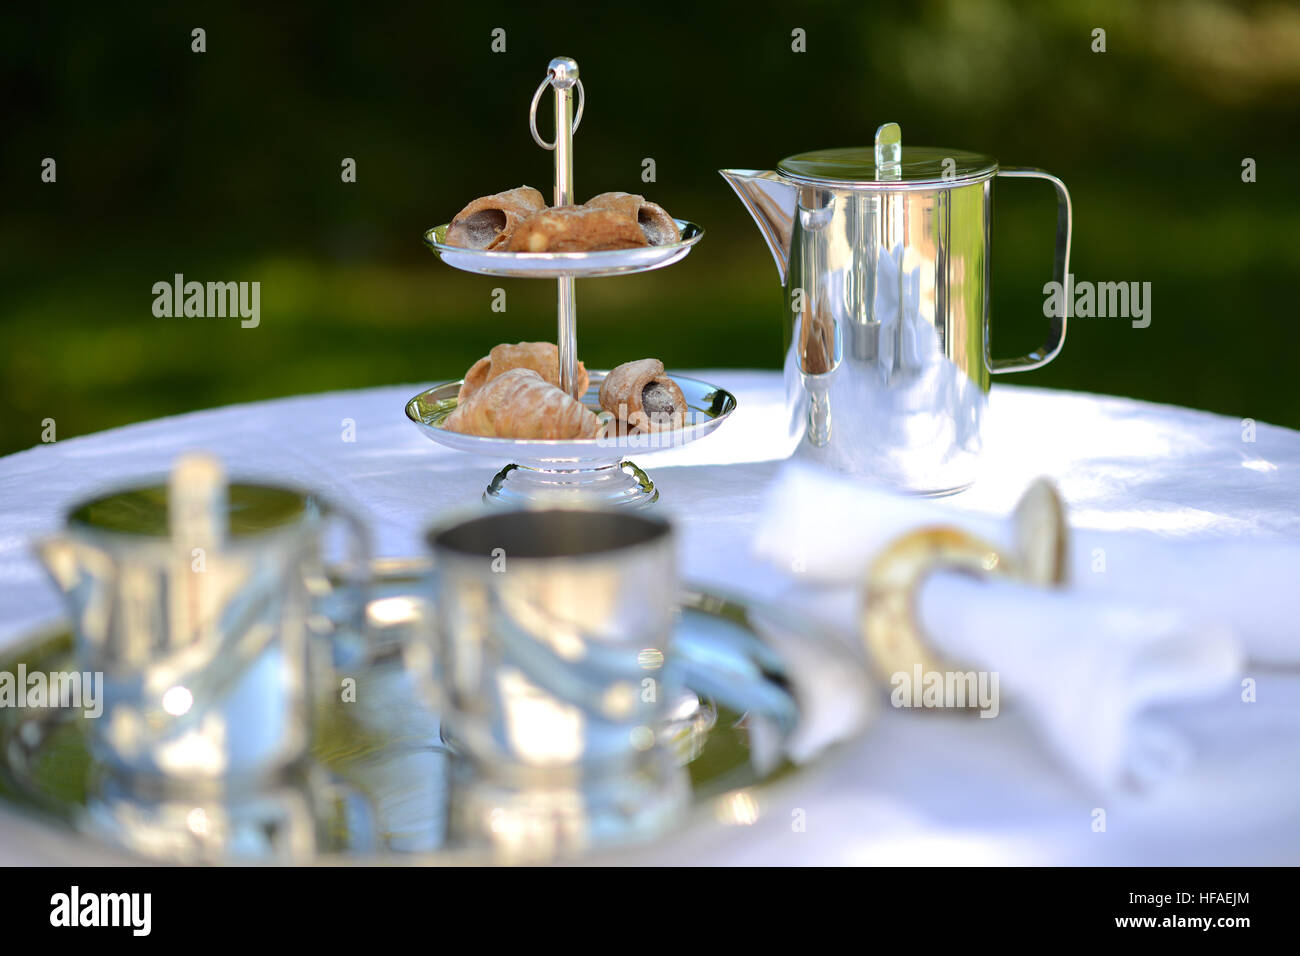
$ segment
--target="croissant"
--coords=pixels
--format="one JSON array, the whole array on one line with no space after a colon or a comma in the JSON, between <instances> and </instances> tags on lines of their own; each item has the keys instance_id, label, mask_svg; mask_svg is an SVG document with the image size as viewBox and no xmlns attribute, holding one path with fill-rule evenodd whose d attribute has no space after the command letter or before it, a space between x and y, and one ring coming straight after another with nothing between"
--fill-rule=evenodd
<instances>
[{"instance_id":1,"label":"croissant","mask_svg":"<svg viewBox=\"0 0 1300 956\"><path fill-rule=\"evenodd\" d=\"M517 227L509 243L509 250L521 252L566 252L639 247L648 245L646 235L634 217L623 210L606 206L556 206L536 213Z\"/></svg>"},{"instance_id":2,"label":"croissant","mask_svg":"<svg viewBox=\"0 0 1300 956\"><path fill-rule=\"evenodd\" d=\"M546 206L540 191L528 186L519 187L476 199L461 210L453 219L446 233L446 244L484 250L504 249L519 224Z\"/></svg>"},{"instance_id":3,"label":"croissant","mask_svg":"<svg viewBox=\"0 0 1300 956\"><path fill-rule=\"evenodd\" d=\"M594 413L529 368L515 368L493 379L457 405L456 409L444 420L442 427L448 430L477 436L522 439L567 440L596 438L603 427Z\"/></svg>"},{"instance_id":4,"label":"croissant","mask_svg":"<svg viewBox=\"0 0 1300 956\"><path fill-rule=\"evenodd\" d=\"M589 207L600 207L616 209L622 214L632 217L639 225L649 245L654 246L665 245L679 242L681 238L680 232L674 220L660 205L646 201L643 196L621 192L608 192L596 195L585 204Z\"/></svg>"},{"instance_id":5,"label":"croissant","mask_svg":"<svg viewBox=\"0 0 1300 956\"><path fill-rule=\"evenodd\" d=\"M560 386L558 348L553 342L521 342L516 344L500 344L492 348L489 354L475 363L466 374L458 396L462 402L488 382L514 368L529 368L536 372L552 385ZM586 393L589 383L589 377L584 365L580 360L577 364L577 380L578 396Z\"/></svg>"},{"instance_id":6,"label":"croissant","mask_svg":"<svg viewBox=\"0 0 1300 956\"><path fill-rule=\"evenodd\" d=\"M656 432L679 428L686 422L687 404L679 386L665 374L662 362L656 359L642 359L621 365L608 373L599 391L599 398L602 408L616 416L618 420L642 431Z\"/></svg>"}]
</instances>

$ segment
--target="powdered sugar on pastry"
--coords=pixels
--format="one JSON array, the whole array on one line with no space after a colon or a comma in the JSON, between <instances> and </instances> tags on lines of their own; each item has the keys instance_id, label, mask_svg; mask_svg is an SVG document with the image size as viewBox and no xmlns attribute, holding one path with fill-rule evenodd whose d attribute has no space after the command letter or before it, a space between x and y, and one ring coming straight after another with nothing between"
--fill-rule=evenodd
<instances>
[{"instance_id":1,"label":"powdered sugar on pastry","mask_svg":"<svg viewBox=\"0 0 1300 956\"><path fill-rule=\"evenodd\" d=\"M558 347L552 342L521 342L514 344L500 344L492 348L489 355L477 361L466 374L458 396L459 400L463 401L491 380L515 368L530 368L554 386L560 386ZM577 364L577 383L579 396L586 393L589 383L588 373L580 360Z\"/></svg>"},{"instance_id":2,"label":"powdered sugar on pastry","mask_svg":"<svg viewBox=\"0 0 1300 956\"><path fill-rule=\"evenodd\" d=\"M621 365L609 372L601 386L599 397L602 408L614 414L618 420L641 431L658 432L680 428L685 422L687 407L685 399L679 387L665 374L662 362L656 359L642 359Z\"/></svg>"},{"instance_id":3,"label":"powdered sugar on pastry","mask_svg":"<svg viewBox=\"0 0 1300 956\"><path fill-rule=\"evenodd\" d=\"M634 217L609 206L557 206L536 213L517 228L509 244L509 251L534 253L584 251L640 247L648 244L645 234Z\"/></svg>"},{"instance_id":4,"label":"powdered sugar on pastry","mask_svg":"<svg viewBox=\"0 0 1300 956\"><path fill-rule=\"evenodd\" d=\"M597 438L602 425L593 412L528 368L515 368L491 380L458 406L444 421L442 427L451 431L478 436L517 439L568 440Z\"/></svg>"}]
</instances>

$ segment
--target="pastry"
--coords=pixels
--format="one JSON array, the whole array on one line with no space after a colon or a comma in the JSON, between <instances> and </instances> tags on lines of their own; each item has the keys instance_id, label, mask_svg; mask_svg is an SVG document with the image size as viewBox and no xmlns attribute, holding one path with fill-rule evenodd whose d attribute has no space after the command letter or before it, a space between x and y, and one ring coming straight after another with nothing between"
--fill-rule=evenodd
<instances>
[{"instance_id":1,"label":"pastry","mask_svg":"<svg viewBox=\"0 0 1300 956\"><path fill-rule=\"evenodd\" d=\"M646 236L634 217L625 210L612 207L583 205L554 207L537 212L516 228L507 248L511 251L532 253L588 251L639 247L648 245Z\"/></svg>"},{"instance_id":2,"label":"pastry","mask_svg":"<svg viewBox=\"0 0 1300 956\"><path fill-rule=\"evenodd\" d=\"M459 212L449 225L445 238L446 244L476 249L534 253L590 251L664 245L680 241L680 232L675 222L662 207L646 201L641 195L619 192L602 193L580 206L547 207L540 192L527 185L476 199Z\"/></svg>"},{"instance_id":3,"label":"pastry","mask_svg":"<svg viewBox=\"0 0 1300 956\"><path fill-rule=\"evenodd\" d=\"M448 245L487 250L504 250L520 223L545 208L545 202L540 192L530 186L521 186L516 188L474 200L454 217L448 228L445 241Z\"/></svg>"},{"instance_id":4,"label":"pastry","mask_svg":"<svg viewBox=\"0 0 1300 956\"><path fill-rule=\"evenodd\" d=\"M558 349L554 343L544 342L522 342L515 344L500 344L492 348L489 355L477 361L467 372L457 398L462 402L488 382L514 368L528 368L536 372L549 383L558 387L560 383ZM577 364L577 394L581 396L588 390L589 378L585 367L580 360Z\"/></svg>"},{"instance_id":5,"label":"pastry","mask_svg":"<svg viewBox=\"0 0 1300 956\"><path fill-rule=\"evenodd\" d=\"M476 436L520 439L568 440L597 438L601 430L601 423L593 412L544 379L535 370L520 367L512 369L492 379L457 406L441 425L448 430Z\"/></svg>"},{"instance_id":6,"label":"pastry","mask_svg":"<svg viewBox=\"0 0 1300 956\"><path fill-rule=\"evenodd\" d=\"M599 398L602 408L614 414L618 420L642 431L657 432L680 428L685 422L687 411L686 401L679 387L665 374L662 362L656 359L642 359L621 365L609 372L600 388Z\"/></svg>"},{"instance_id":7,"label":"pastry","mask_svg":"<svg viewBox=\"0 0 1300 956\"><path fill-rule=\"evenodd\" d=\"M659 246L679 242L681 238L680 231L671 216L659 205L646 201L643 196L622 192L606 192L598 195L589 200L586 205L592 207L614 208L636 220L650 246Z\"/></svg>"}]
</instances>

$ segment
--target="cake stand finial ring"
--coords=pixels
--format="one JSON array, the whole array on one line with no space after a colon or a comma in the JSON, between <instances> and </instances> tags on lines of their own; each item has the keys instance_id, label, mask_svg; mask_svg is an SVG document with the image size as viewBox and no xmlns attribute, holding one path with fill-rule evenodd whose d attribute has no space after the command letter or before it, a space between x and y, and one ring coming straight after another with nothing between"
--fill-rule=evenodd
<instances>
[{"instance_id":1,"label":"cake stand finial ring","mask_svg":"<svg viewBox=\"0 0 1300 956\"><path fill-rule=\"evenodd\" d=\"M545 89L550 86L558 90L567 90L576 86L578 94L578 104L569 135L575 134L580 124L585 106L585 93L582 82L578 77L578 68L576 62L569 58L562 57L552 60L546 77L538 87L530 103L529 122L530 133L535 142L544 149L552 151L556 149L557 142L547 142L541 138L537 128L537 111L541 96Z\"/></svg>"}]
</instances>

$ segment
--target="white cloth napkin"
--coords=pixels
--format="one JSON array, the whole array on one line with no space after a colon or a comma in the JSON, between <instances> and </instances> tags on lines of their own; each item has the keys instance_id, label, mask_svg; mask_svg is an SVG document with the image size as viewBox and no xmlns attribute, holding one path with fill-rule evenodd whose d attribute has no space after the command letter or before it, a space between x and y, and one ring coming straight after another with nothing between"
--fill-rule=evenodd
<instances>
[{"instance_id":1,"label":"white cloth napkin","mask_svg":"<svg viewBox=\"0 0 1300 956\"><path fill-rule=\"evenodd\" d=\"M1270 566L1268 558L1288 557L1295 568L1295 546L1270 545L1265 556L1241 544L1173 544L1130 532L1072 533L1070 588L1042 590L1008 580L939 573L923 586L917 611L936 648L963 667L996 675L999 705L1027 708L1051 751L1097 788L1148 787L1172 776L1192 755L1192 746L1176 729L1175 709L1229 693L1242 674L1244 646L1252 656L1273 661L1296 658L1280 624L1300 613L1300 595L1278 587L1286 566ZM934 524L957 525L1003 546L1013 539L1010 519L964 513L949 502L894 495L795 461L780 472L766 499L755 541L757 555L811 582L861 587L869 562L882 547L907 530Z\"/></svg>"},{"instance_id":2,"label":"white cloth napkin","mask_svg":"<svg viewBox=\"0 0 1300 956\"><path fill-rule=\"evenodd\" d=\"M1144 532L1071 529L1069 556L1071 590L1186 611L1194 618L1206 616L1229 621L1250 662L1263 665L1300 663L1300 543L1270 539L1175 540ZM954 499L929 499L896 495L800 462L786 464L769 489L754 543L759 556L822 582L847 584L860 582L872 557L885 545L905 531L930 524L955 524L1005 548L1012 543L1013 528L1007 517L964 513Z\"/></svg>"},{"instance_id":3,"label":"white cloth napkin","mask_svg":"<svg viewBox=\"0 0 1300 956\"><path fill-rule=\"evenodd\" d=\"M962 667L998 674L1001 703L1030 710L1034 725L1057 758L1099 788L1147 789L1178 773L1194 755L1190 742L1176 729L1173 708L1216 698L1236 684L1242 664L1237 641L1228 627L1214 620L1195 620L1182 611L1137 605L1083 594L1044 590L1008 581L986 582L955 574L939 574L922 587L920 620L937 648Z\"/></svg>"}]
</instances>

